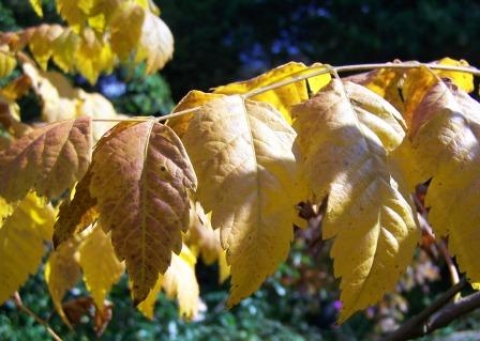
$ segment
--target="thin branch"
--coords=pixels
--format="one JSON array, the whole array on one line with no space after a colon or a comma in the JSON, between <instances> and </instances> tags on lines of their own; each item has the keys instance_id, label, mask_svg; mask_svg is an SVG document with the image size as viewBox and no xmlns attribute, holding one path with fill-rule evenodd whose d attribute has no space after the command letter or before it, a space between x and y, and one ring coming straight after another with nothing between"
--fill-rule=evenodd
<instances>
[{"instance_id":1,"label":"thin branch","mask_svg":"<svg viewBox=\"0 0 480 341\"><path fill-rule=\"evenodd\" d=\"M446 325L460 316L467 313L480 306L480 292L472 295L453 303L448 304L449 301L466 286L466 282L463 278L461 281L445 292L434 302L417 315L413 317L400 326L396 331L386 336L380 341L402 341L422 336ZM477 295L478 293L478 298L470 298ZM472 299L475 304L477 305L472 304Z\"/></svg>"},{"instance_id":2,"label":"thin branch","mask_svg":"<svg viewBox=\"0 0 480 341\"><path fill-rule=\"evenodd\" d=\"M448 250L445 242L444 239L440 239L437 244L446 263L449 271L452 284L456 284L460 281L459 276L457 268L453 261L451 256Z\"/></svg>"},{"instance_id":3,"label":"thin branch","mask_svg":"<svg viewBox=\"0 0 480 341\"><path fill-rule=\"evenodd\" d=\"M24 305L18 292L16 292L13 297L16 307L25 313L30 316L38 323L44 326L47 331L52 337L55 341L62 341L62 340L56 333L48 324L47 322L39 317L32 311Z\"/></svg>"},{"instance_id":4,"label":"thin branch","mask_svg":"<svg viewBox=\"0 0 480 341\"><path fill-rule=\"evenodd\" d=\"M480 77L480 70L474 67L462 67L436 64L432 63L423 64L418 62L409 62L405 63L386 63L364 64L352 65L333 67L326 65L321 65L309 68L307 71L316 70L312 72L297 76L256 89L253 90L243 95L246 99L271 90L303 80L324 74L331 73L332 70L337 73L363 71L386 68L387 69L391 68L396 69L407 69L418 68L423 65L431 69L447 71L451 71L469 73Z\"/></svg>"}]
</instances>

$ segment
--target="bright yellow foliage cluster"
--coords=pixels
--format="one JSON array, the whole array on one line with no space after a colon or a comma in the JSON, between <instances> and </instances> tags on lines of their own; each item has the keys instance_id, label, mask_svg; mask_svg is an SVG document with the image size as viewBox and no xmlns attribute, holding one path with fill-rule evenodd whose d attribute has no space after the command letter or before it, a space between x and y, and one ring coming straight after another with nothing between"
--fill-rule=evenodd
<instances>
[{"instance_id":1,"label":"bright yellow foliage cluster","mask_svg":"<svg viewBox=\"0 0 480 341\"><path fill-rule=\"evenodd\" d=\"M94 83L100 72L109 72L118 61L145 62L149 73L161 68L171 54L171 35L157 16L151 1L56 1L58 11L70 27L42 26L2 36L0 51L0 75L7 76L19 62L24 74L0 91L2 133L5 141L0 144L0 260L0 304L7 300L37 268L46 249L53 245L45 267L45 275L52 298L63 319L62 298L83 277L97 307L102 310L108 292L126 270L129 276L134 302L145 315L152 318L156 296L161 289L179 301L181 315L192 319L199 308L199 288L193 267L200 256L207 263L219 262L222 281L231 275L229 307L255 292L287 257L298 219L297 204L305 200L323 206L322 238L333 239L334 276L341 278L341 323L357 311L376 303L386 292L391 291L411 260L419 238L417 214L411 195L416 185L430 181L425 203L430 209L429 220L437 236L449 236L449 248L470 281L480 283L480 261L475 242L480 238L479 179L480 105L467 94L473 90L473 76L458 69L469 65L446 58L434 64L386 64L383 68L341 79L329 65L289 63L250 80L217 87L213 93L191 92L179 103L165 125L154 119L130 119L110 127L98 118L121 119L105 98L72 87L61 74L45 70L50 59L65 71L78 71ZM49 124L33 129L19 122L16 101L30 86L43 101L42 118ZM20 51L28 43L35 62ZM28 258L15 257L19 250L28 249ZM40 1L31 1L36 11L41 14ZM124 21L133 22L127 31L122 28Z\"/></svg>"}]
</instances>

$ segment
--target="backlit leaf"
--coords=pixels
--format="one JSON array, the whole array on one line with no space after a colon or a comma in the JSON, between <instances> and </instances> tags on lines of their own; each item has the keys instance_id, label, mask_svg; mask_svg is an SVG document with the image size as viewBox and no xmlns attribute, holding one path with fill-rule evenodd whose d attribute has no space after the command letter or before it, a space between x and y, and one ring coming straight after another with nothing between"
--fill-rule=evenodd
<instances>
[{"instance_id":1,"label":"backlit leaf","mask_svg":"<svg viewBox=\"0 0 480 341\"><path fill-rule=\"evenodd\" d=\"M50 198L57 197L70 187L85 174L90 162L90 155L92 146L91 135L91 119L87 117L75 120L63 121L50 124L34 130L21 138L12 142L8 148L0 151L0 176L2 180L0 184L0 195L9 201L15 201L23 198L31 188L35 189L38 194Z\"/></svg>"},{"instance_id":2,"label":"backlit leaf","mask_svg":"<svg viewBox=\"0 0 480 341\"><path fill-rule=\"evenodd\" d=\"M189 230L188 247L189 245L190 250L196 254L200 253L205 264L209 265L215 262L224 251L220 242L220 238L219 229L215 230L212 228L209 215L206 215L201 205L198 202L193 205L194 208L192 214L193 216Z\"/></svg>"},{"instance_id":3,"label":"backlit leaf","mask_svg":"<svg viewBox=\"0 0 480 341\"><path fill-rule=\"evenodd\" d=\"M6 77L13 71L16 66L16 60L12 54L11 54L7 45L0 45L0 78L2 78Z\"/></svg>"},{"instance_id":4,"label":"backlit leaf","mask_svg":"<svg viewBox=\"0 0 480 341\"><path fill-rule=\"evenodd\" d=\"M435 70L435 73L441 78L446 77L450 79L460 88L464 91L468 93L472 92L474 89L474 82L473 75L470 73L450 71L440 70ZM448 65L462 67L468 67L469 65L467 61L463 60L456 60L447 57L436 62L441 65Z\"/></svg>"},{"instance_id":5,"label":"backlit leaf","mask_svg":"<svg viewBox=\"0 0 480 341\"><path fill-rule=\"evenodd\" d=\"M33 32L29 41L29 47L36 61L41 67L41 68L46 71L48 62L53 53L53 42L62 34L64 29L59 25L53 25L43 24L39 26L31 29Z\"/></svg>"},{"instance_id":6,"label":"backlit leaf","mask_svg":"<svg viewBox=\"0 0 480 341\"><path fill-rule=\"evenodd\" d=\"M51 253L45 265L45 278L51 298L58 313L65 323L70 326L70 324L62 308L62 300L67 291L73 288L80 279L81 277L81 270L78 264L77 255L78 247L80 240L76 239L63 244Z\"/></svg>"},{"instance_id":7,"label":"backlit leaf","mask_svg":"<svg viewBox=\"0 0 480 341\"><path fill-rule=\"evenodd\" d=\"M64 19L68 22L70 26L74 27L77 31L85 25L87 17L88 17L86 13L82 10L82 3L89 2L91 0L70 1L72 0L55 0L57 12L62 16L63 20Z\"/></svg>"},{"instance_id":8,"label":"backlit leaf","mask_svg":"<svg viewBox=\"0 0 480 341\"><path fill-rule=\"evenodd\" d=\"M29 0L31 5L35 12L39 17L43 17L42 2L42 0Z\"/></svg>"},{"instance_id":9,"label":"backlit leaf","mask_svg":"<svg viewBox=\"0 0 480 341\"><path fill-rule=\"evenodd\" d=\"M112 71L115 64L115 57L111 49L110 45L97 36L91 28L84 28L82 31L76 52L76 68L91 84L95 84L101 72L106 72L108 73Z\"/></svg>"},{"instance_id":10,"label":"backlit leaf","mask_svg":"<svg viewBox=\"0 0 480 341\"><path fill-rule=\"evenodd\" d=\"M120 5L115 12L110 21L110 28L111 36L110 40L113 52L115 52L122 61L130 57L139 42L146 13L142 7L132 2L125 2ZM125 29L125 23L128 23L128 29Z\"/></svg>"},{"instance_id":11,"label":"backlit leaf","mask_svg":"<svg viewBox=\"0 0 480 341\"><path fill-rule=\"evenodd\" d=\"M376 93L385 99L399 111L404 112L404 105L402 97L401 98L402 82L405 71L401 69L389 68L384 68L348 77L345 79L361 85Z\"/></svg>"},{"instance_id":12,"label":"backlit leaf","mask_svg":"<svg viewBox=\"0 0 480 341\"><path fill-rule=\"evenodd\" d=\"M480 104L473 99L451 82L446 82L436 78L413 113L413 134L411 138L411 142L417 164L422 171L424 181L433 177L430 183L426 197L426 206L430 208L429 213L429 220L434 230L438 235L449 236L448 241L449 248L459 264L461 270L466 272L469 279L473 282L480 282L480 260L477 251L480 234L478 227L480 223L480 211L477 206L480 201L480 183L478 175L478 170L480 166L480 150L479 146L480 132Z\"/></svg>"},{"instance_id":13,"label":"backlit leaf","mask_svg":"<svg viewBox=\"0 0 480 341\"><path fill-rule=\"evenodd\" d=\"M42 200L31 193L23 201L18 204L13 212L4 221L0 220L0 305L4 303L27 279L30 274L34 274L37 270L45 250L45 241L50 240L54 221L54 214L53 209ZM0 212L6 207L0 206Z\"/></svg>"},{"instance_id":14,"label":"backlit leaf","mask_svg":"<svg viewBox=\"0 0 480 341\"><path fill-rule=\"evenodd\" d=\"M292 106L301 103L309 98L309 91L315 93L329 82L330 78L329 74L313 77L307 80L300 81L286 85L252 97L253 100L266 102L273 106L282 113L286 120L290 123L291 119L289 112ZM303 72L310 70L307 66L302 63L291 62L268 71L259 76L249 80L233 83L215 88L215 93L231 95L236 94L243 94L248 92L283 80L287 80L299 75Z\"/></svg>"},{"instance_id":15,"label":"backlit leaf","mask_svg":"<svg viewBox=\"0 0 480 341\"><path fill-rule=\"evenodd\" d=\"M220 94L205 93L197 90L192 90L184 97L181 100L174 109L173 112L179 112L185 110L193 109L201 106L216 98L220 98L224 96ZM167 125L174 130L177 135L181 138L187 129L190 121L195 114L194 112L167 120L166 126Z\"/></svg>"},{"instance_id":16,"label":"backlit leaf","mask_svg":"<svg viewBox=\"0 0 480 341\"><path fill-rule=\"evenodd\" d=\"M53 51L52 58L56 64L58 66L65 72L70 72L74 71L75 67L75 54L77 50L80 39L78 35L70 28L65 28L62 32L53 42L51 47Z\"/></svg>"},{"instance_id":17,"label":"backlit leaf","mask_svg":"<svg viewBox=\"0 0 480 341\"><path fill-rule=\"evenodd\" d=\"M160 274L154 286L150 291L146 298L142 302L137 305L137 309L146 317L151 320L153 319L154 315L154 311L155 303L157 302L158 296L162 288L163 280L163 276L164 275ZM172 256L173 259L173 253Z\"/></svg>"},{"instance_id":18,"label":"backlit leaf","mask_svg":"<svg viewBox=\"0 0 480 341\"><path fill-rule=\"evenodd\" d=\"M177 298L179 307L179 315L187 319L192 319L198 313L199 297L199 288L195 274L195 268L196 258L185 244L184 246L183 244L182 251L178 256L173 253L171 264L164 276L163 279L162 285L168 297L173 298Z\"/></svg>"},{"instance_id":19,"label":"backlit leaf","mask_svg":"<svg viewBox=\"0 0 480 341\"><path fill-rule=\"evenodd\" d=\"M179 139L170 128L153 121L138 123L121 123L111 130L105 142L100 141L93 155L92 168L92 177L90 186L91 196L98 201L99 220L105 231L112 231L112 239L115 250L119 258L126 261L126 266L133 284L134 299L136 304L145 299L157 280L158 274L166 271L170 263L171 252L180 253L182 244L181 231L186 231L189 225L190 196L196 188L196 177L188 157Z\"/></svg>"},{"instance_id":20,"label":"backlit leaf","mask_svg":"<svg viewBox=\"0 0 480 341\"><path fill-rule=\"evenodd\" d=\"M205 211L212 211L212 227L221 229L221 236L223 247L228 249L227 260L231 266L232 282L228 305L232 306L258 289L262 282L275 271L278 264L286 258L293 235L292 223L296 215L295 206L306 194L298 184L298 174L295 155L292 148L296 134L277 110L265 103L250 101L243 101L240 96L226 96L209 102L196 112L182 140L191 158L199 180L197 196Z\"/></svg>"},{"instance_id":21,"label":"backlit leaf","mask_svg":"<svg viewBox=\"0 0 480 341\"><path fill-rule=\"evenodd\" d=\"M150 74L155 72L162 68L172 57L173 53L173 36L167 25L159 18L150 12L146 12L141 34L134 61L137 63L142 61L146 61L146 73Z\"/></svg>"},{"instance_id":22,"label":"backlit leaf","mask_svg":"<svg viewBox=\"0 0 480 341\"><path fill-rule=\"evenodd\" d=\"M179 306L179 315L188 320L194 318L198 312L199 300L199 286L195 274L195 268L196 258L187 246L183 245L180 255L172 254L172 259L171 264L164 276L160 275L154 287L150 292L146 300L139 304L138 308L147 318L152 319L154 312L154 306L158 295L161 289L164 289L168 297L172 299L176 298Z\"/></svg>"},{"instance_id":23,"label":"backlit leaf","mask_svg":"<svg viewBox=\"0 0 480 341\"><path fill-rule=\"evenodd\" d=\"M110 290L111 286L117 282L124 271L124 264L119 261L116 256L109 236L104 233L100 225L96 225L90 233L85 238L79 248L79 263L83 270L84 278L88 289L92 295L96 305L99 309L103 308L104 302L107 294Z\"/></svg>"},{"instance_id":24,"label":"backlit leaf","mask_svg":"<svg viewBox=\"0 0 480 341\"><path fill-rule=\"evenodd\" d=\"M310 100L294 109L294 126L299 133L298 142L305 157L304 165L306 175L312 189L318 199L328 198L322 225L324 239L335 238L330 254L334 260L334 275L341 278L341 298L343 305L339 319L341 323L355 312L375 303L388 291L392 290L412 258L418 236L413 208L404 184L400 178L395 177L395 171L389 161L389 155L401 142L405 134L400 114L379 96L358 85L348 82L344 86L338 79L334 81Z\"/></svg>"}]
</instances>

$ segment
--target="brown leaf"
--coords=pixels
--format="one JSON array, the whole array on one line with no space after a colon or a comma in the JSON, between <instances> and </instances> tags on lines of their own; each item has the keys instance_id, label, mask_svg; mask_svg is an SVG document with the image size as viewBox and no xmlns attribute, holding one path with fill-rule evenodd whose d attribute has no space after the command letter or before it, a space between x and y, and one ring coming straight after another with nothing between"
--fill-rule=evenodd
<instances>
[{"instance_id":1,"label":"brown leaf","mask_svg":"<svg viewBox=\"0 0 480 341\"><path fill-rule=\"evenodd\" d=\"M33 188L39 195L51 198L57 197L84 175L89 165L92 145L91 128L91 119L86 117L75 120L71 120L54 123L35 130L14 142L5 150L0 151L0 176L2 180L0 184L0 195L9 201L15 201L23 198Z\"/></svg>"},{"instance_id":2,"label":"brown leaf","mask_svg":"<svg viewBox=\"0 0 480 341\"><path fill-rule=\"evenodd\" d=\"M196 178L189 159L179 139L170 128L152 121L137 123L122 123L114 127L105 138L100 141L93 155L92 176L90 187L91 194L98 202L99 220L105 231L112 231L112 241L116 252L120 260L125 259L127 268L132 280L134 299L136 304L144 300L150 290L154 286L159 274L166 271L170 263L172 251L180 253L182 245L181 231L186 231L189 225L190 196L196 188Z\"/></svg>"}]
</instances>

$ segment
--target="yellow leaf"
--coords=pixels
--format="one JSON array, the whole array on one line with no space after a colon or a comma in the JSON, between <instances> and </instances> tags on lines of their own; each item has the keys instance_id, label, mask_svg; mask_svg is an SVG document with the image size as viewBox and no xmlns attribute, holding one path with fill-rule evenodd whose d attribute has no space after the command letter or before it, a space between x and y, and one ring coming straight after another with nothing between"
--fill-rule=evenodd
<instances>
[{"instance_id":1,"label":"yellow leaf","mask_svg":"<svg viewBox=\"0 0 480 341\"><path fill-rule=\"evenodd\" d=\"M435 70L435 73L441 78L448 78L452 80L456 85L464 91L468 93L472 92L474 89L474 83L473 74L469 73L439 70ZM463 60L458 61L447 57L442 59L437 62L440 65L448 65L462 67L468 67L469 65L467 61Z\"/></svg>"},{"instance_id":2,"label":"yellow leaf","mask_svg":"<svg viewBox=\"0 0 480 341\"><path fill-rule=\"evenodd\" d=\"M110 45L101 40L95 34L93 30L89 28L82 29L82 31L76 52L76 68L91 84L95 84L101 72L106 72L108 73L112 71L115 64L115 57L111 49Z\"/></svg>"},{"instance_id":3,"label":"yellow leaf","mask_svg":"<svg viewBox=\"0 0 480 341\"><path fill-rule=\"evenodd\" d=\"M167 25L159 18L150 12L146 12L141 34L137 47L134 62L138 63L142 61L146 61L146 73L151 74L159 70L172 58L173 52L173 36Z\"/></svg>"},{"instance_id":4,"label":"yellow leaf","mask_svg":"<svg viewBox=\"0 0 480 341\"><path fill-rule=\"evenodd\" d=\"M154 307L161 289L162 289L163 279L163 275L160 274L154 286L151 290L146 298L141 302L137 305L137 309L146 317L151 320L153 319L154 313Z\"/></svg>"},{"instance_id":5,"label":"yellow leaf","mask_svg":"<svg viewBox=\"0 0 480 341\"><path fill-rule=\"evenodd\" d=\"M37 69L28 63L23 64L23 69L25 73L31 80L33 88L37 95L41 97L42 101L42 119L47 122L55 122L61 120L72 119L76 117L76 109L77 105L76 100L78 96L78 90L72 87L67 79L62 74L55 72L42 72Z\"/></svg>"},{"instance_id":6,"label":"yellow leaf","mask_svg":"<svg viewBox=\"0 0 480 341\"><path fill-rule=\"evenodd\" d=\"M202 258L206 265L209 265L215 262L224 251L221 245L219 230L213 230L210 220L210 217L206 215L200 203L196 202L195 204L192 204L193 209L190 228L189 229L189 239L187 244L191 250L198 249L201 254Z\"/></svg>"},{"instance_id":7,"label":"yellow leaf","mask_svg":"<svg viewBox=\"0 0 480 341\"><path fill-rule=\"evenodd\" d=\"M78 32L85 24L88 16L81 8L86 6L83 4L92 1L90 0L82 0L78 1L64 0L55 0L57 11L69 24L72 27Z\"/></svg>"},{"instance_id":8,"label":"yellow leaf","mask_svg":"<svg viewBox=\"0 0 480 341\"><path fill-rule=\"evenodd\" d=\"M14 205L11 203L7 203L1 196L0 199L0 229L3 224L4 219L11 215L12 214L14 210Z\"/></svg>"},{"instance_id":9,"label":"yellow leaf","mask_svg":"<svg viewBox=\"0 0 480 341\"><path fill-rule=\"evenodd\" d=\"M136 304L144 300L157 281L158 273L164 273L169 265L172 251L180 253L182 244L181 231L186 231L189 225L190 197L196 187L196 177L188 157L179 139L170 128L152 121L137 123L122 123L114 127L109 133L104 144L101 139L94 152L91 171L93 173L90 186L91 196L98 201L99 220L106 231L112 231L112 239L115 250L121 260L126 260L126 266L133 283L134 300Z\"/></svg>"},{"instance_id":10,"label":"yellow leaf","mask_svg":"<svg viewBox=\"0 0 480 341\"><path fill-rule=\"evenodd\" d=\"M480 120L478 114L480 110L480 104L453 83L436 79L436 83L429 89L413 113L413 122L417 122L415 131L411 137L413 150L416 162L421 169L425 180L432 178L426 197L426 206L430 207L429 220L435 232L439 235L448 236L449 248L455 257L462 271L466 272L468 278L473 282L480 282L480 259L477 252L480 233L478 226L480 222L480 211L477 206L480 201L480 183L478 175L478 170L480 166L480 151L478 146L480 137Z\"/></svg>"},{"instance_id":11,"label":"yellow leaf","mask_svg":"<svg viewBox=\"0 0 480 341\"><path fill-rule=\"evenodd\" d=\"M53 42L62 34L64 29L59 25L53 25L43 24L39 26L31 29L33 32L29 41L29 47L35 59L44 71L47 69L48 62L54 51L53 48Z\"/></svg>"},{"instance_id":12,"label":"yellow leaf","mask_svg":"<svg viewBox=\"0 0 480 341\"><path fill-rule=\"evenodd\" d=\"M195 268L196 258L187 246L183 245L180 255L172 254L172 259L171 264L164 276L160 275L154 287L150 292L146 299L136 307L148 318L152 320L154 312L154 306L162 286L168 297L172 299L175 298L178 300L179 310L179 315L183 318L190 320L195 317L198 312L199 300L199 287L195 273Z\"/></svg>"},{"instance_id":13,"label":"yellow leaf","mask_svg":"<svg viewBox=\"0 0 480 341\"><path fill-rule=\"evenodd\" d=\"M15 57L11 54L7 45L0 45L0 78L2 78L6 77L11 74L11 73L15 68L17 64L16 61Z\"/></svg>"},{"instance_id":14,"label":"yellow leaf","mask_svg":"<svg viewBox=\"0 0 480 341\"><path fill-rule=\"evenodd\" d=\"M401 95L401 91L402 87L401 82L403 79L405 72L404 70L392 68L381 68L383 69L375 70L370 72L352 76L345 79L363 86L374 92L384 98L400 112L404 112L404 104Z\"/></svg>"},{"instance_id":15,"label":"yellow leaf","mask_svg":"<svg viewBox=\"0 0 480 341\"><path fill-rule=\"evenodd\" d=\"M0 175L2 179L0 186L0 195L9 201L21 200L32 187L39 195L51 198L57 197L84 175L90 162L90 155L92 146L91 135L91 120L87 118L81 118L76 120L64 121L47 125L41 128L36 129L14 142L5 150L0 150Z\"/></svg>"},{"instance_id":16,"label":"yellow leaf","mask_svg":"<svg viewBox=\"0 0 480 341\"><path fill-rule=\"evenodd\" d=\"M110 289L120 278L124 271L124 264L119 261L116 256L111 241L110 236L104 233L100 225L97 224L89 234L85 238L79 248L79 263L83 270L85 282L88 289L91 293L95 303L98 309L102 309L104 305L104 301Z\"/></svg>"},{"instance_id":17,"label":"yellow leaf","mask_svg":"<svg viewBox=\"0 0 480 341\"><path fill-rule=\"evenodd\" d=\"M310 100L294 109L294 126L299 134L298 143L305 157L304 166L308 181L317 198L328 198L322 225L324 239L334 238L331 255L334 260L334 275L341 278L341 298L343 306L339 319L341 323L355 312L377 302L387 291L392 290L413 256L413 252L419 236L415 220L415 213L405 185L396 177L388 156L401 142L405 134L400 114L389 104L376 94L358 85L348 82L344 86L338 79L334 81Z\"/></svg>"},{"instance_id":18,"label":"yellow leaf","mask_svg":"<svg viewBox=\"0 0 480 341\"><path fill-rule=\"evenodd\" d=\"M119 118L112 104L103 96L97 93L88 93L79 88L74 88L66 77L57 72L41 72L33 67L31 64L26 63L23 66L25 72L31 80L32 84L37 95L41 97L43 103L42 114L43 120L47 122L55 122L61 120L77 118L86 116L94 118L110 119ZM92 128L93 139L97 141L106 131L112 127L115 123L96 122Z\"/></svg>"},{"instance_id":19,"label":"yellow leaf","mask_svg":"<svg viewBox=\"0 0 480 341\"><path fill-rule=\"evenodd\" d=\"M282 113L287 122L291 123L290 111L293 106L301 103L309 98L309 90L315 93L330 81L330 75L326 74L319 76L313 77L306 81L305 80L286 85L255 96L252 99L269 103ZM248 92L274 83L293 78L293 76L298 76L310 69L302 63L291 62L273 69L259 76L249 80L233 83L224 86L216 87L215 93L231 95L234 94L243 94Z\"/></svg>"},{"instance_id":20,"label":"yellow leaf","mask_svg":"<svg viewBox=\"0 0 480 341\"><path fill-rule=\"evenodd\" d=\"M62 308L62 300L66 292L75 286L81 277L81 270L77 261L77 252L80 240L72 240L67 243L62 244L61 246L50 254L45 266L45 278L51 298L58 313L64 322L69 326L71 326Z\"/></svg>"},{"instance_id":21,"label":"yellow leaf","mask_svg":"<svg viewBox=\"0 0 480 341\"><path fill-rule=\"evenodd\" d=\"M50 240L54 221L54 214L53 209L42 200L31 193L23 201L18 204L12 214L7 217L0 226L0 305L4 303L27 279L29 274L34 274L41 262L45 249L45 241ZM7 207L0 203L0 212Z\"/></svg>"},{"instance_id":22,"label":"yellow leaf","mask_svg":"<svg viewBox=\"0 0 480 341\"><path fill-rule=\"evenodd\" d=\"M116 10L110 21L110 29L111 35L110 40L113 52L116 53L121 60L126 60L131 56L139 41L142 32L142 28L146 13L142 7L132 2L127 2L121 4ZM125 29L125 23L128 23L128 29Z\"/></svg>"},{"instance_id":23,"label":"yellow leaf","mask_svg":"<svg viewBox=\"0 0 480 341\"><path fill-rule=\"evenodd\" d=\"M179 306L179 312L180 316L189 320L195 317L198 312L199 300L199 285L198 285L195 273L195 267L196 259L186 245L183 245L181 253L178 256L172 253L172 260L170 266L164 275L162 285L168 297L173 298L177 298Z\"/></svg>"},{"instance_id":24,"label":"yellow leaf","mask_svg":"<svg viewBox=\"0 0 480 341\"><path fill-rule=\"evenodd\" d=\"M250 101L243 101L240 96L227 96L208 102L196 113L183 137L184 144L191 158L199 180L197 198L205 209L212 212L212 225L216 228L221 228L222 246L228 249L227 260L231 266L232 282L228 305L232 306L258 289L264 280L275 271L278 264L286 258L293 235L292 223L296 216L295 205L307 195L298 185L298 172L295 154L292 150L296 134L277 110L265 103Z\"/></svg>"},{"instance_id":25,"label":"yellow leaf","mask_svg":"<svg viewBox=\"0 0 480 341\"><path fill-rule=\"evenodd\" d=\"M14 137L19 138L31 131L32 129L30 126L21 122L20 113L20 108L16 102L15 99L11 99L3 95L4 92L15 91L14 86L10 89L1 89L0 94L0 124ZM14 93L7 94L10 96L14 95Z\"/></svg>"},{"instance_id":26,"label":"yellow leaf","mask_svg":"<svg viewBox=\"0 0 480 341\"><path fill-rule=\"evenodd\" d=\"M87 116L93 119L115 119L124 118L127 116L117 114L111 102L102 95L98 93L88 93L78 88L78 93L76 110L76 117L82 117ZM94 122L92 129L92 133L94 141L98 141L102 136L116 124L116 122Z\"/></svg>"},{"instance_id":27,"label":"yellow leaf","mask_svg":"<svg viewBox=\"0 0 480 341\"><path fill-rule=\"evenodd\" d=\"M220 94L205 93L197 90L192 90L184 97L181 100L174 109L173 113L196 108L201 106L216 98L220 98L224 96ZM190 121L196 113L190 113L177 117L168 120L166 124L175 131L175 132L181 139L187 129Z\"/></svg>"},{"instance_id":28,"label":"yellow leaf","mask_svg":"<svg viewBox=\"0 0 480 341\"><path fill-rule=\"evenodd\" d=\"M412 119L413 113L427 92L431 87L434 84L438 81L438 77L430 70L424 66L418 67L420 68L411 69L407 72L403 88L403 95L406 100L405 103L405 110L403 115L408 127L409 135L414 134L412 126Z\"/></svg>"},{"instance_id":29,"label":"yellow leaf","mask_svg":"<svg viewBox=\"0 0 480 341\"><path fill-rule=\"evenodd\" d=\"M39 17L43 17L42 2L42 0L29 0L31 5L35 12Z\"/></svg>"},{"instance_id":30,"label":"yellow leaf","mask_svg":"<svg viewBox=\"0 0 480 341\"><path fill-rule=\"evenodd\" d=\"M75 65L75 56L78 46L80 39L78 35L70 28L65 28L61 33L53 42L51 47L53 51L52 58L57 65L66 73L74 71Z\"/></svg>"}]
</instances>

